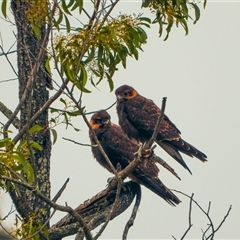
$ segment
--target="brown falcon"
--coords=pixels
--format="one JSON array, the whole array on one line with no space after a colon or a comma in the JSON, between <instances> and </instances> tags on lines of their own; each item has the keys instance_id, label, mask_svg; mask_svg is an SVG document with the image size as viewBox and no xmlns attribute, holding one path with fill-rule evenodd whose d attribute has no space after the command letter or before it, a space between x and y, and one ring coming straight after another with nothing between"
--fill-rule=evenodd
<instances>
[{"instance_id":1,"label":"brown falcon","mask_svg":"<svg viewBox=\"0 0 240 240\"><path fill-rule=\"evenodd\" d=\"M119 120L119 124L125 133L129 138L138 142L147 142L151 137L153 133L159 116L161 112L160 108L151 100L141 96L132 86L124 85L116 89L115 93L117 98L117 112ZM200 151L193 146L182 139L180 135L181 133L177 127L170 120L165 114L160 125L160 129L156 138L156 143L160 146L171 156L177 161L186 169L191 173L190 169L187 166L179 152L179 151L189 156L198 158L203 162L205 162L207 157L204 153Z\"/></svg>"},{"instance_id":2,"label":"brown falcon","mask_svg":"<svg viewBox=\"0 0 240 240\"><path fill-rule=\"evenodd\" d=\"M105 111L99 111L92 116L90 122L91 129L94 131L101 145L111 162L115 169L119 168L124 169L134 158L134 153L138 151L139 145L130 141L128 137L124 134L120 126L111 123L110 119L110 115ZM169 203L173 205L182 202L159 180L158 176L159 170L154 161L150 159L145 160L130 174L130 178L138 183L143 185L149 189ZM97 161L111 173L112 171L104 157L98 147L97 147L91 130L89 130L89 136L91 141L93 154Z\"/></svg>"}]
</instances>

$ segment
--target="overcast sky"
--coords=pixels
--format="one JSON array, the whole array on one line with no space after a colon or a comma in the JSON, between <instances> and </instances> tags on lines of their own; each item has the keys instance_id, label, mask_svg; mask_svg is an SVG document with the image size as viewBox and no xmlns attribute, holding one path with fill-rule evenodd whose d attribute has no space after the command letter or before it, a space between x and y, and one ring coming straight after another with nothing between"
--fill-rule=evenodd
<instances>
[{"instance_id":1,"label":"overcast sky","mask_svg":"<svg viewBox=\"0 0 240 240\"><path fill-rule=\"evenodd\" d=\"M229 239L240 239L239 221L240 211L240 180L239 176L240 162L240 129L239 125L240 111L240 1L209 1L205 10L201 10L201 19L195 26L189 21L190 34L186 37L184 31L181 27L172 29L169 39L165 43L162 38L158 38L158 27L156 26L147 31L149 37L148 44L143 47L144 52L140 53L139 62L128 58L126 70L120 69L114 77L115 88L124 84L132 85L141 95L154 100L157 105L161 106L162 97L167 97L166 113L182 132L182 138L204 152L209 157L207 163L185 156L185 160L194 175L191 175L167 155L160 148L156 148L155 153L165 159L178 173L182 180L178 180L161 167L160 178L169 188L179 190L190 195L194 193L195 200L206 210L210 200L212 204L210 214L216 228L232 203L232 211L226 221L216 234L216 238ZM60 139L64 137L83 143L89 143L88 130L79 116L74 122L81 131L77 132L70 129L58 128L59 134L57 143L53 146L51 174L52 186L52 195L56 193L69 176L70 180L67 188L62 195L58 203L65 204L75 207L98 192L105 188L107 179L111 174L101 167L93 158L90 148L78 146ZM134 225L129 232L129 239L163 239L180 238L188 227L188 218L189 200L181 195L177 194L182 201L178 207L172 207L147 189L142 188L142 201ZM107 83L101 83L98 90L90 87L94 93L83 96L83 102L87 107L87 111L103 109L111 105L115 100L115 93L110 93ZM110 222L101 239L119 239L132 210L131 206L122 215ZM17 102L18 87L16 82L0 83L0 100L13 109ZM200 238L202 233L200 229L206 229L208 221L194 204L192 215L193 228L187 235L189 239ZM134 13L144 12L140 8L140 1L120 1L115 13ZM12 32L14 29L7 26L1 27L1 32L5 50L13 43L14 39ZM0 80L15 77L3 56L1 60ZM109 112L114 123L118 123L115 106ZM59 213L53 217L52 224L65 214ZM7 213L7 197L3 202ZM0 121L4 122L5 118L0 114Z\"/></svg>"}]
</instances>

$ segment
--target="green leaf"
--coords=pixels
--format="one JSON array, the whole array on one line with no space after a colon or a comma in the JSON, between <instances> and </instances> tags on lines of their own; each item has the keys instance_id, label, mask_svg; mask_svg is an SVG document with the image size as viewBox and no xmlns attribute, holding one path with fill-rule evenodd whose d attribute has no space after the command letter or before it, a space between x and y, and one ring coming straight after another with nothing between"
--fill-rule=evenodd
<instances>
[{"instance_id":1,"label":"green leaf","mask_svg":"<svg viewBox=\"0 0 240 240\"><path fill-rule=\"evenodd\" d=\"M95 74L93 75L96 75L97 77L101 77L101 76L100 72L92 68L89 69Z\"/></svg>"},{"instance_id":2,"label":"green leaf","mask_svg":"<svg viewBox=\"0 0 240 240\"><path fill-rule=\"evenodd\" d=\"M134 48L134 52L133 53L136 60L138 60L138 52L136 48Z\"/></svg>"},{"instance_id":3,"label":"green leaf","mask_svg":"<svg viewBox=\"0 0 240 240\"><path fill-rule=\"evenodd\" d=\"M49 57L49 59L48 57L45 63L45 68L48 73L51 74L50 62L52 58L53 57Z\"/></svg>"},{"instance_id":4,"label":"green leaf","mask_svg":"<svg viewBox=\"0 0 240 240\"><path fill-rule=\"evenodd\" d=\"M49 107L50 111L50 113L59 112L59 110L55 108Z\"/></svg>"},{"instance_id":5,"label":"green leaf","mask_svg":"<svg viewBox=\"0 0 240 240\"><path fill-rule=\"evenodd\" d=\"M51 132L53 136L53 145L56 143L57 139L57 131L54 129L50 129Z\"/></svg>"},{"instance_id":6,"label":"green leaf","mask_svg":"<svg viewBox=\"0 0 240 240\"><path fill-rule=\"evenodd\" d=\"M57 29L59 32L60 28L59 25L60 25L63 19L63 14L60 8L58 14L59 15L58 20L55 20L55 17L54 19L53 23L54 21L54 25Z\"/></svg>"},{"instance_id":7,"label":"green leaf","mask_svg":"<svg viewBox=\"0 0 240 240\"><path fill-rule=\"evenodd\" d=\"M144 21L149 23L150 25L151 23L151 19L146 17L141 17L137 18L142 22Z\"/></svg>"},{"instance_id":8,"label":"green leaf","mask_svg":"<svg viewBox=\"0 0 240 240\"><path fill-rule=\"evenodd\" d=\"M185 20L186 19L183 19L179 21L180 23L183 27L185 31L185 35L188 35L188 26Z\"/></svg>"},{"instance_id":9,"label":"green leaf","mask_svg":"<svg viewBox=\"0 0 240 240\"><path fill-rule=\"evenodd\" d=\"M149 7L149 5L151 2L151 0L142 0L142 9L144 7L145 8Z\"/></svg>"},{"instance_id":10,"label":"green leaf","mask_svg":"<svg viewBox=\"0 0 240 240\"><path fill-rule=\"evenodd\" d=\"M106 74L107 78L110 89L110 92L112 92L114 88L114 84L112 79L110 75L107 73Z\"/></svg>"},{"instance_id":11,"label":"green leaf","mask_svg":"<svg viewBox=\"0 0 240 240\"><path fill-rule=\"evenodd\" d=\"M29 129L29 134L32 134L40 131L44 128L43 127L37 124L33 126Z\"/></svg>"},{"instance_id":12,"label":"green leaf","mask_svg":"<svg viewBox=\"0 0 240 240\"><path fill-rule=\"evenodd\" d=\"M75 131L79 132L81 130L72 126Z\"/></svg>"},{"instance_id":13,"label":"green leaf","mask_svg":"<svg viewBox=\"0 0 240 240\"><path fill-rule=\"evenodd\" d=\"M70 28L70 23L67 16L64 14L64 17L65 19L67 32L69 33L71 29L70 30L71 26Z\"/></svg>"},{"instance_id":14,"label":"green leaf","mask_svg":"<svg viewBox=\"0 0 240 240\"><path fill-rule=\"evenodd\" d=\"M25 159L24 155L19 152L14 152L11 154L11 158L12 158L16 160L21 164L22 164L23 168L23 170L26 174L27 175L28 183L33 183L34 179L34 175L33 170L29 162Z\"/></svg>"},{"instance_id":15,"label":"green leaf","mask_svg":"<svg viewBox=\"0 0 240 240\"><path fill-rule=\"evenodd\" d=\"M41 36L40 35L40 30L39 26L35 25L37 24L31 23L31 25L32 29L37 37Z\"/></svg>"},{"instance_id":16,"label":"green leaf","mask_svg":"<svg viewBox=\"0 0 240 240\"><path fill-rule=\"evenodd\" d=\"M76 4L72 7L71 11L75 10L78 6L79 9L79 11L80 15L83 8L83 0L76 0L75 3Z\"/></svg>"},{"instance_id":17,"label":"green leaf","mask_svg":"<svg viewBox=\"0 0 240 240\"><path fill-rule=\"evenodd\" d=\"M62 7L65 13L70 14L68 15L73 15L69 12L68 7L66 3L65 0L62 0Z\"/></svg>"},{"instance_id":18,"label":"green leaf","mask_svg":"<svg viewBox=\"0 0 240 240\"><path fill-rule=\"evenodd\" d=\"M101 45L99 45L98 50L98 62L100 63L102 60L103 50L103 46Z\"/></svg>"},{"instance_id":19,"label":"green leaf","mask_svg":"<svg viewBox=\"0 0 240 240\"><path fill-rule=\"evenodd\" d=\"M3 138L5 139L1 139L0 142L0 148L7 147L8 146L10 146L8 145L12 143L11 138Z\"/></svg>"},{"instance_id":20,"label":"green leaf","mask_svg":"<svg viewBox=\"0 0 240 240\"><path fill-rule=\"evenodd\" d=\"M87 82L87 72L83 64L80 65L81 69L79 80L82 87L86 87L85 86Z\"/></svg>"},{"instance_id":21,"label":"green leaf","mask_svg":"<svg viewBox=\"0 0 240 240\"><path fill-rule=\"evenodd\" d=\"M93 45L90 50L90 53L88 50L88 54L89 54L87 58L84 62L84 64L86 64L92 61L95 55L95 49Z\"/></svg>"},{"instance_id":22,"label":"green leaf","mask_svg":"<svg viewBox=\"0 0 240 240\"><path fill-rule=\"evenodd\" d=\"M64 72L69 80L72 81L76 80L75 79L74 74L73 76L74 73L72 69L72 67L71 63L67 62L68 63L63 66L64 70Z\"/></svg>"},{"instance_id":23,"label":"green leaf","mask_svg":"<svg viewBox=\"0 0 240 240\"><path fill-rule=\"evenodd\" d=\"M140 45L140 35L137 29L133 28L132 29L131 27L130 32L133 38L132 39L132 43L137 47L141 46Z\"/></svg>"},{"instance_id":24,"label":"green leaf","mask_svg":"<svg viewBox=\"0 0 240 240\"><path fill-rule=\"evenodd\" d=\"M7 0L2 0L1 10L4 17L5 18L7 18L7 12L6 14L7 8Z\"/></svg>"},{"instance_id":25,"label":"green leaf","mask_svg":"<svg viewBox=\"0 0 240 240\"><path fill-rule=\"evenodd\" d=\"M164 41L166 41L168 37L170 32L173 25L173 19L169 19L169 21L168 25L166 29L167 33L166 38L165 36Z\"/></svg>"},{"instance_id":26,"label":"green leaf","mask_svg":"<svg viewBox=\"0 0 240 240\"><path fill-rule=\"evenodd\" d=\"M196 24L196 23L200 18L200 9L199 8L196 4L192 3L188 3L192 5L195 11L195 19L194 24Z\"/></svg>"},{"instance_id":27,"label":"green leaf","mask_svg":"<svg viewBox=\"0 0 240 240\"><path fill-rule=\"evenodd\" d=\"M204 4L203 5L204 9L205 9L207 2L207 0L204 0Z\"/></svg>"},{"instance_id":28,"label":"green leaf","mask_svg":"<svg viewBox=\"0 0 240 240\"><path fill-rule=\"evenodd\" d=\"M139 36L139 39L141 43L146 43L147 39L147 35L145 31L140 27L136 28L137 31Z\"/></svg>"},{"instance_id":29,"label":"green leaf","mask_svg":"<svg viewBox=\"0 0 240 240\"><path fill-rule=\"evenodd\" d=\"M67 3L67 8L70 8L73 4L75 1L76 0L70 0L68 4Z\"/></svg>"},{"instance_id":30,"label":"green leaf","mask_svg":"<svg viewBox=\"0 0 240 240\"><path fill-rule=\"evenodd\" d=\"M79 110L78 110L71 112L67 112L68 115L72 117L75 117L81 115Z\"/></svg>"},{"instance_id":31,"label":"green leaf","mask_svg":"<svg viewBox=\"0 0 240 240\"><path fill-rule=\"evenodd\" d=\"M33 148L38 150L41 151L43 150L42 146L36 142L35 141L31 141L31 147L33 147Z\"/></svg>"},{"instance_id":32,"label":"green leaf","mask_svg":"<svg viewBox=\"0 0 240 240\"><path fill-rule=\"evenodd\" d=\"M62 98L60 98L60 100L65 106L66 108L67 105L66 100L65 100Z\"/></svg>"}]
</instances>

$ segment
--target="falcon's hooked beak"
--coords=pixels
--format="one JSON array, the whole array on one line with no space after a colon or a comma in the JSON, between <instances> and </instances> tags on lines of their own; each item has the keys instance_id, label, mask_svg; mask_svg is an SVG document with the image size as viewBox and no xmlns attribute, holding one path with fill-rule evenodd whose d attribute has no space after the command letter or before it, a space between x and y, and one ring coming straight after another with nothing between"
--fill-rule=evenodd
<instances>
[{"instance_id":1,"label":"falcon's hooked beak","mask_svg":"<svg viewBox=\"0 0 240 240\"><path fill-rule=\"evenodd\" d=\"M111 125L111 123L110 119L105 119L107 120L103 120L100 122L96 121L95 119L95 121L91 120L90 123L91 128L94 129L98 129L102 126L109 125Z\"/></svg>"},{"instance_id":2,"label":"falcon's hooked beak","mask_svg":"<svg viewBox=\"0 0 240 240\"><path fill-rule=\"evenodd\" d=\"M111 124L111 123L110 119L106 119L108 120L103 121L103 125Z\"/></svg>"},{"instance_id":3,"label":"falcon's hooked beak","mask_svg":"<svg viewBox=\"0 0 240 240\"><path fill-rule=\"evenodd\" d=\"M115 96L117 97L117 100L121 100L123 97L124 96L119 95Z\"/></svg>"}]
</instances>

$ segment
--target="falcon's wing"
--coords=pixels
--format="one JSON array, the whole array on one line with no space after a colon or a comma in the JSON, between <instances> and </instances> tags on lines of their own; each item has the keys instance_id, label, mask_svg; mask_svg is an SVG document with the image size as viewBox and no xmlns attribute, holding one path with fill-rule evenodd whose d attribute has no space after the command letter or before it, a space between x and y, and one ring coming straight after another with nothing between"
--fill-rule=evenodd
<instances>
[{"instance_id":1,"label":"falcon's wing","mask_svg":"<svg viewBox=\"0 0 240 240\"><path fill-rule=\"evenodd\" d=\"M138 96L125 103L126 104L123 110L125 112L125 116L131 124L133 126L143 135L149 139L152 135L156 125L156 123L161 112L157 105L151 100L138 95ZM164 115L159 132L157 136L157 140L171 140L180 138L180 132L178 128L174 125L166 115Z\"/></svg>"},{"instance_id":2,"label":"falcon's wing","mask_svg":"<svg viewBox=\"0 0 240 240\"><path fill-rule=\"evenodd\" d=\"M135 144L130 141L124 134L119 126L112 124L112 125L108 127L103 130L98 130L103 132L99 135L97 130L96 134L102 146L108 157L111 161L114 167L117 168L117 166L118 162L121 166L121 169L123 169L128 165L130 161L134 159L134 154L138 149L138 145ZM105 158L100 154L97 156L94 154L101 165L105 167L109 170L106 165L107 164ZM98 151L100 152L98 148L94 151Z\"/></svg>"}]
</instances>

